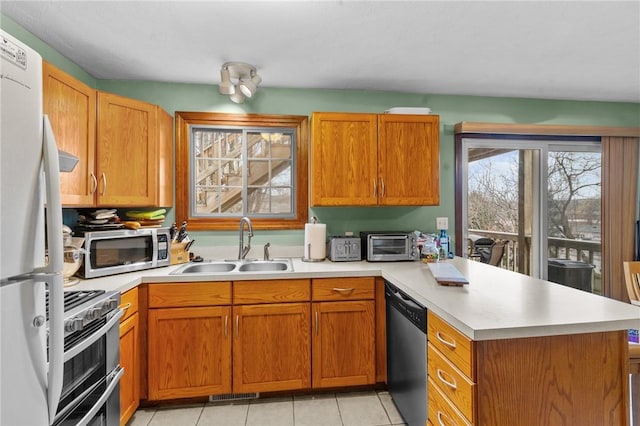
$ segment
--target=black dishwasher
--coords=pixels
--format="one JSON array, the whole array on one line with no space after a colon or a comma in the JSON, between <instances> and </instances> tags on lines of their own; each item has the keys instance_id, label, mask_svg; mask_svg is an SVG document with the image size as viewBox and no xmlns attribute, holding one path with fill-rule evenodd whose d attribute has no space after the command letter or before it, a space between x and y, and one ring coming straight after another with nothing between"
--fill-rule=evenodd
<instances>
[{"instance_id":1,"label":"black dishwasher","mask_svg":"<svg viewBox=\"0 0 640 426\"><path fill-rule=\"evenodd\" d=\"M425 426L427 418L427 374L426 335L427 309L392 284L385 280L385 289L387 328L387 377L389 391L395 404L405 421L410 426L418 425Z\"/></svg>"}]
</instances>

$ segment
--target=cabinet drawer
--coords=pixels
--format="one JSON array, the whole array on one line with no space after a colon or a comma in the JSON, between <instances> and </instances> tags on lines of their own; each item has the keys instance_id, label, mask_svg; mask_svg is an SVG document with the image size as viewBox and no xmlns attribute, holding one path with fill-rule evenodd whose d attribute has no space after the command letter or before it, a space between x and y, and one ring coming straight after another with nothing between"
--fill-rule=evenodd
<instances>
[{"instance_id":1,"label":"cabinet drawer","mask_svg":"<svg viewBox=\"0 0 640 426\"><path fill-rule=\"evenodd\" d=\"M173 307L191 307L202 306L225 305L231 304L231 282L197 282L193 283L171 283L151 284L148 288L148 304L149 308Z\"/></svg>"},{"instance_id":2,"label":"cabinet drawer","mask_svg":"<svg viewBox=\"0 0 640 426\"><path fill-rule=\"evenodd\" d=\"M120 308L124 310L124 313L120 320L121 324L123 322L132 315L136 312L138 312L138 304L139 306L138 297L138 288L136 287L127 291L121 295L121 299Z\"/></svg>"},{"instance_id":3,"label":"cabinet drawer","mask_svg":"<svg viewBox=\"0 0 640 426\"><path fill-rule=\"evenodd\" d=\"M436 315L429 311L427 322L428 340L449 360L468 377L472 380L475 380L475 355L472 341L460 332Z\"/></svg>"},{"instance_id":4,"label":"cabinet drawer","mask_svg":"<svg viewBox=\"0 0 640 426\"><path fill-rule=\"evenodd\" d=\"M473 423L474 420L475 384L468 379L461 371L456 368L430 343L428 343L428 376L448 398L449 400L453 402L463 415Z\"/></svg>"},{"instance_id":5,"label":"cabinet drawer","mask_svg":"<svg viewBox=\"0 0 640 426\"><path fill-rule=\"evenodd\" d=\"M326 301L353 300L374 299L375 295L375 277L362 277L360 278L338 278L316 279L312 279L312 297L314 301Z\"/></svg>"},{"instance_id":6,"label":"cabinet drawer","mask_svg":"<svg viewBox=\"0 0 640 426\"><path fill-rule=\"evenodd\" d=\"M428 388L427 392L428 400L428 420L433 425L456 426L473 426L460 412L442 393L436 384L433 382L431 378L428 378Z\"/></svg>"},{"instance_id":7,"label":"cabinet drawer","mask_svg":"<svg viewBox=\"0 0 640 426\"><path fill-rule=\"evenodd\" d=\"M272 303L299 302L310 301L310 281L306 279L298 280L271 280L249 281L235 281L233 284L233 298L234 304L249 304Z\"/></svg>"}]
</instances>

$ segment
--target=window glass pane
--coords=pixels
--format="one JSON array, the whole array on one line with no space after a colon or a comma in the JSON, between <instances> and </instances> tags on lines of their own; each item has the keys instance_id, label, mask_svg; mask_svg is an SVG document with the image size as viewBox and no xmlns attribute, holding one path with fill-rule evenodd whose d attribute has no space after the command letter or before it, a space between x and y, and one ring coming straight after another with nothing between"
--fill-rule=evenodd
<instances>
[{"instance_id":1,"label":"window glass pane","mask_svg":"<svg viewBox=\"0 0 640 426\"><path fill-rule=\"evenodd\" d=\"M548 153L548 180L547 197L548 217L547 232L548 236L549 280L557 282L587 291L601 294L601 178L601 154L597 152L554 151Z\"/></svg>"},{"instance_id":2,"label":"window glass pane","mask_svg":"<svg viewBox=\"0 0 640 426\"><path fill-rule=\"evenodd\" d=\"M230 129L210 127L193 127L192 132L192 192L195 196L195 200L192 204L195 215L213 217L235 215L240 216L249 214L270 216L277 215L289 217L294 214L293 190L292 186L294 169L294 139L292 130L285 131ZM243 194L247 194L247 199L243 200Z\"/></svg>"}]
</instances>

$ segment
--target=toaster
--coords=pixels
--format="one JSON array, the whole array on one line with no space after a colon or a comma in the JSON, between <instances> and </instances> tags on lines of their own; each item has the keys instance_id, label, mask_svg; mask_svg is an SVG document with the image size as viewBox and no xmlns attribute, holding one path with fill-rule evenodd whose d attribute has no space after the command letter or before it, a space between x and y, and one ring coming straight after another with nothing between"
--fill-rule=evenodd
<instances>
[{"instance_id":1,"label":"toaster","mask_svg":"<svg viewBox=\"0 0 640 426\"><path fill-rule=\"evenodd\" d=\"M361 261L361 239L357 237L341 236L331 236L327 242L327 255L328 259L335 262L342 261Z\"/></svg>"}]
</instances>

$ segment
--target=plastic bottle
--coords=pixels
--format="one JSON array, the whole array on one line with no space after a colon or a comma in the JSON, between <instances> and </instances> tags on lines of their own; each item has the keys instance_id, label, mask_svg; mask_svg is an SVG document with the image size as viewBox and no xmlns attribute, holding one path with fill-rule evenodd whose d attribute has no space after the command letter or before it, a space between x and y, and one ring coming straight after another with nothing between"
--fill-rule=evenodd
<instances>
[{"instance_id":1,"label":"plastic bottle","mask_svg":"<svg viewBox=\"0 0 640 426\"><path fill-rule=\"evenodd\" d=\"M436 241L435 243L434 237L428 236L425 240L424 244L421 250L421 256L422 262L427 263L437 262L439 259L439 251L436 246Z\"/></svg>"},{"instance_id":2,"label":"plastic bottle","mask_svg":"<svg viewBox=\"0 0 640 426\"><path fill-rule=\"evenodd\" d=\"M449 254L449 238L445 229L441 229L439 238L440 248L440 258L443 259L447 259Z\"/></svg>"}]
</instances>

